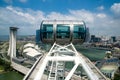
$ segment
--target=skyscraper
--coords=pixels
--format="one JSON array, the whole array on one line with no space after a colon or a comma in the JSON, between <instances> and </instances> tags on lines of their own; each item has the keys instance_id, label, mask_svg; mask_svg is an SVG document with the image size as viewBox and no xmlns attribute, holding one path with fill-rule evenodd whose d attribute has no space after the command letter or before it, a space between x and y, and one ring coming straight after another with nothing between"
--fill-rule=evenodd
<instances>
[{"instance_id":1,"label":"skyscraper","mask_svg":"<svg viewBox=\"0 0 120 80\"><path fill-rule=\"evenodd\" d=\"M40 37L40 30L36 30L36 43L37 43L41 42Z\"/></svg>"},{"instance_id":2,"label":"skyscraper","mask_svg":"<svg viewBox=\"0 0 120 80\"><path fill-rule=\"evenodd\" d=\"M89 28L86 28L86 37L85 42L89 42L90 41L90 37Z\"/></svg>"},{"instance_id":3,"label":"skyscraper","mask_svg":"<svg viewBox=\"0 0 120 80\"><path fill-rule=\"evenodd\" d=\"M111 36L111 40L112 44L114 42L116 42L116 37L115 36Z\"/></svg>"}]
</instances>

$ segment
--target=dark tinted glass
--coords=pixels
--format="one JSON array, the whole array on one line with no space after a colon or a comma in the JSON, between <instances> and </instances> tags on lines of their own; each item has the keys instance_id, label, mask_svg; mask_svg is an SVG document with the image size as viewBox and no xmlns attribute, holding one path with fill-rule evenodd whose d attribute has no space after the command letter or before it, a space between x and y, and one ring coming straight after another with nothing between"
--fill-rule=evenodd
<instances>
[{"instance_id":1,"label":"dark tinted glass","mask_svg":"<svg viewBox=\"0 0 120 80\"><path fill-rule=\"evenodd\" d=\"M74 25L73 38L76 39L84 39L85 37L85 27L82 25Z\"/></svg>"},{"instance_id":2,"label":"dark tinted glass","mask_svg":"<svg viewBox=\"0 0 120 80\"><path fill-rule=\"evenodd\" d=\"M70 36L70 26L68 25L57 25L57 38L61 38L62 39L71 37Z\"/></svg>"},{"instance_id":3,"label":"dark tinted glass","mask_svg":"<svg viewBox=\"0 0 120 80\"><path fill-rule=\"evenodd\" d=\"M43 27L43 32L42 30L43 34L43 38L48 39L52 39L53 37L53 25L48 24L50 25L44 24Z\"/></svg>"}]
</instances>

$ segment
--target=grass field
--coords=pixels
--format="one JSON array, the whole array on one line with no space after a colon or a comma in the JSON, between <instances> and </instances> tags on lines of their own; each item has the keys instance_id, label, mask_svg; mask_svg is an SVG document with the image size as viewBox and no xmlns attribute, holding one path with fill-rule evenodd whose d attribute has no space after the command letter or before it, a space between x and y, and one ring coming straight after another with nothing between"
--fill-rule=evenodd
<instances>
[{"instance_id":1,"label":"grass field","mask_svg":"<svg viewBox=\"0 0 120 80\"><path fill-rule=\"evenodd\" d=\"M14 71L9 71L11 72L5 72L7 73L0 74L0 80L22 80L23 79L23 75L19 73Z\"/></svg>"},{"instance_id":2,"label":"grass field","mask_svg":"<svg viewBox=\"0 0 120 80\"><path fill-rule=\"evenodd\" d=\"M4 67L0 65L0 73L4 71Z\"/></svg>"}]
</instances>

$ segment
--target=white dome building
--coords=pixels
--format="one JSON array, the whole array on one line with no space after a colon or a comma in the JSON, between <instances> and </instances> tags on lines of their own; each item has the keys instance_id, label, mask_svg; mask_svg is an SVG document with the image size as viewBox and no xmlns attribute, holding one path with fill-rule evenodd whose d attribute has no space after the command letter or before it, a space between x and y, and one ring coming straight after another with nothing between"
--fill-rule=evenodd
<instances>
[{"instance_id":1,"label":"white dome building","mask_svg":"<svg viewBox=\"0 0 120 80\"><path fill-rule=\"evenodd\" d=\"M23 53L24 57L27 57L28 59L35 60L40 56L42 55L42 54L39 49L37 45L30 43L24 45Z\"/></svg>"},{"instance_id":2,"label":"white dome building","mask_svg":"<svg viewBox=\"0 0 120 80\"><path fill-rule=\"evenodd\" d=\"M24 48L33 47L34 49L35 45L31 43L27 43L29 44L25 44L24 47Z\"/></svg>"}]
</instances>

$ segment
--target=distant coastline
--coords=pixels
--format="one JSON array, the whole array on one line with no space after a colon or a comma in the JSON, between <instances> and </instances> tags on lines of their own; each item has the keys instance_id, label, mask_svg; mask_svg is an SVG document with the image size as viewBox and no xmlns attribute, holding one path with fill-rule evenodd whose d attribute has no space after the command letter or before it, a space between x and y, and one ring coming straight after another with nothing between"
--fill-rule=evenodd
<instances>
[{"instance_id":1,"label":"distant coastline","mask_svg":"<svg viewBox=\"0 0 120 80\"><path fill-rule=\"evenodd\" d=\"M9 41L9 35L0 35L0 41ZM34 36L36 35L17 35L17 39L28 37Z\"/></svg>"},{"instance_id":2,"label":"distant coastline","mask_svg":"<svg viewBox=\"0 0 120 80\"><path fill-rule=\"evenodd\" d=\"M9 35L0 35L0 41L9 41Z\"/></svg>"}]
</instances>

